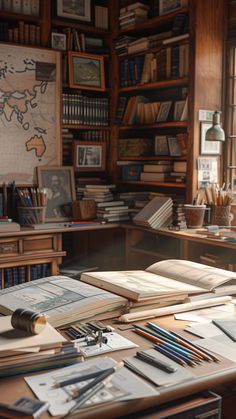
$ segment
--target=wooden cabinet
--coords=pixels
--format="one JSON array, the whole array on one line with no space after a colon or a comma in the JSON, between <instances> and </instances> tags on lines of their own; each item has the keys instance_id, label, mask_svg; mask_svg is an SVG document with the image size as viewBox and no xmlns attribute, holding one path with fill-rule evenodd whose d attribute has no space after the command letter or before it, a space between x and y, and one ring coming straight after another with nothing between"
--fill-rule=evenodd
<instances>
[{"instance_id":1,"label":"wooden cabinet","mask_svg":"<svg viewBox=\"0 0 236 419\"><path fill-rule=\"evenodd\" d=\"M61 233L54 233L26 232L22 232L16 233L0 233L0 288L4 288L15 285L42 277L53 275L57 275L59 272L58 266L62 261L62 257L66 255L66 252L61 249Z\"/></svg>"}]
</instances>

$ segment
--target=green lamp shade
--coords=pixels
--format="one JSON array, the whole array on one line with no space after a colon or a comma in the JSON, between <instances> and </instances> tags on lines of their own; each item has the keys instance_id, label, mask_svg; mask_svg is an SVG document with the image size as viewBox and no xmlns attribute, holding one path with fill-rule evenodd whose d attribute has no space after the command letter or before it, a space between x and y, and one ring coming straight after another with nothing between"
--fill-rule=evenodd
<instances>
[{"instance_id":1,"label":"green lamp shade","mask_svg":"<svg viewBox=\"0 0 236 419\"><path fill-rule=\"evenodd\" d=\"M215 111L213 115L213 125L206 131L205 140L208 141L225 141L225 134L220 124L220 113L219 111Z\"/></svg>"}]
</instances>

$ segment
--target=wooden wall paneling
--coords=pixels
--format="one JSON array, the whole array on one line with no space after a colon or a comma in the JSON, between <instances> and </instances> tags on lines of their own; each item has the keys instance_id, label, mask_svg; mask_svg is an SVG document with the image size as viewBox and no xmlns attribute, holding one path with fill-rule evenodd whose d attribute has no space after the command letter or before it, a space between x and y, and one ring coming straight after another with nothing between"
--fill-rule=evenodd
<instances>
[{"instance_id":1,"label":"wooden wall paneling","mask_svg":"<svg viewBox=\"0 0 236 419\"><path fill-rule=\"evenodd\" d=\"M197 158L199 154L200 124L198 118L199 109L212 110L222 110L223 104L222 98L223 74L223 58L225 51L226 4L226 0L190 0L191 16L191 25L190 23L192 42L192 62L194 56L194 69L190 65L190 78L191 82L190 97L190 144L189 157L191 176L190 174L188 189L188 196L189 200L195 195L197 187Z\"/></svg>"}]
</instances>

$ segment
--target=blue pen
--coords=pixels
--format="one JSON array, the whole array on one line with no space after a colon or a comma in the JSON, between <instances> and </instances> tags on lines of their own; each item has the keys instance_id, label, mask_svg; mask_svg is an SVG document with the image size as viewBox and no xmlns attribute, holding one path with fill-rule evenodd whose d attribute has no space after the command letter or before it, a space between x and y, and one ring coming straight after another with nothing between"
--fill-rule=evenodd
<instances>
[{"instance_id":1,"label":"blue pen","mask_svg":"<svg viewBox=\"0 0 236 419\"><path fill-rule=\"evenodd\" d=\"M194 352L188 349L187 348L183 349L183 346L161 335L151 331L151 330L142 326L136 325L134 325L135 328L140 330L144 332L161 340L163 342L159 342L161 343L165 342L166 346L168 345L171 348L176 351L181 353L190 359L198 361L199 359Z\"/></svg>"}]
</instances>

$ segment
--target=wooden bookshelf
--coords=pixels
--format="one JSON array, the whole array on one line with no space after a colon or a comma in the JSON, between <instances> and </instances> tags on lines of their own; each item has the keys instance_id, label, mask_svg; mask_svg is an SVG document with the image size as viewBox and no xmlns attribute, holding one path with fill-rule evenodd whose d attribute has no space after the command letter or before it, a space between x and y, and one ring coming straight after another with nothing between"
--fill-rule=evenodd
<instances>
[{"instance_id":1,"label":"wooden bookshelf","mask_svg":"<svg viewBox=\"0 0 236 419\"><path fill-rule=\"evenodd\" d=\"M174 87L187 85L189 81L188 77L185 77L176 79L168 80L163 80L151 83L147 83L142 85L137 85L133 86L125 87L119 89L120 93L128 92L132 92L144 90L164 89Z\"/></svg>"},{"instance_id":2,"label":"wooden bookshelf","mask_svg":"<svg viewBox=\"0 0 236 419\"><path fill-rule=\"evenodd\" d=\"M128 181L124 182L120 182L123 183L131 185L133 184L134 185L151 186L168 187L180 188L184 189L186 188L186 184L182 183L174 182L163 182L145 181L147 182L141 181Z\"/></svg>"}]
</instances>

